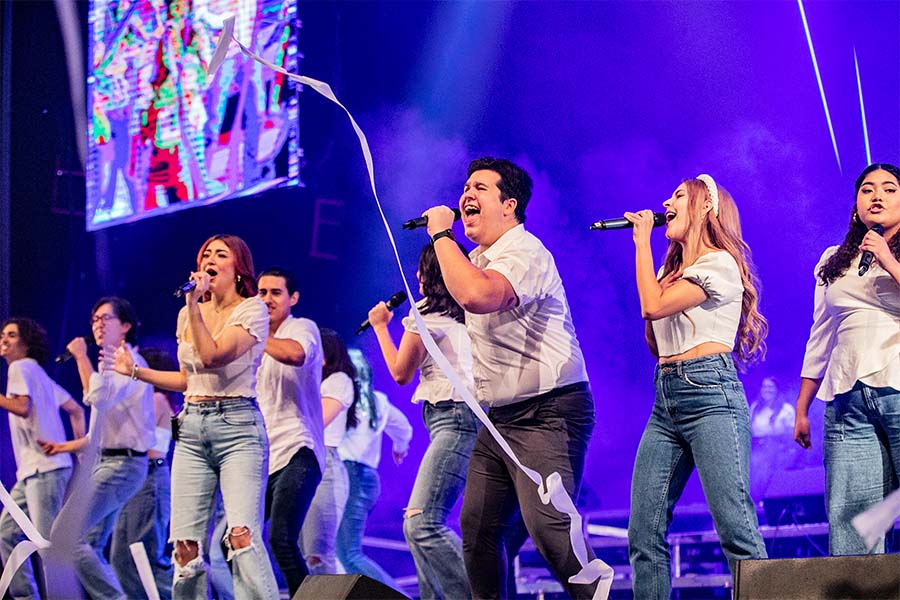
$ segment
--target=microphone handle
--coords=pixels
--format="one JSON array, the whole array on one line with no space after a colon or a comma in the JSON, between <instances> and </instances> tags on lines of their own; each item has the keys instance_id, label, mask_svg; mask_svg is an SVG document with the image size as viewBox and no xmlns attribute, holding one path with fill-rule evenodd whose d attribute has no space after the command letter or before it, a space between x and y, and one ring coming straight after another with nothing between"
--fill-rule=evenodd
<instances>
[{"instance_id":1,"label":"microphone handle","mask_svg":"<svg viewBox=\"0 0 900 600\"><path fill-rule=\"evenodd\" d=\"M614 219L608 219L597 221L590 226L590 230L607 230L633 228L633 223L624 218L616 218ZM658 227L666 224L667 221L665 213L653 213L653 227Z\"/></svg>"},{"instance_id":2,"label":"microphone handle","mask_svg":"<svg viewBox=\"0 0 900 600\"><path fill-rule=\"evenodd\" d=\"M54 362L57 363L63 363L73 358L72 353L68 350L66 350L61 353L55 357ZM92 348L96 345L93 339L93 334L89 333L85 338L88 348Z\"/></svg>"},{"instance_id":3,"label":"microphone handle","mask_svg":"<svg viewBox=\"0 0 900 600\"><path fill-rule=\"evenodd\" d=\"M862 253L860 262L858 268L858 275L862 276L869 270L874 259L874 254L870 251L867 250ZM869 229L880 235L883 235L884 231L883 225L875 224Z\"/></svg>"},{"instance_id":4,"label":"microphone handle","mask_svg":"<svg viewBox=\"0 0 900 600\"><path fill-rule=\"evenodd\" d=\"M405 229L410 230L427 226L428 218L424 216L421 216L407 221L403 223L402 228ZM452 209L454 216L454 221L458 221L461 217L460 209Z\"/></svg>"},{"instance_id":5,"label":"microphone handle","mask_svg":"<svg viewBox=\"0 0 900 600\"><path fill-rule=\"evenodd\" d=\"M177 298L181 298L188 292L196 288L197 283L193 279L179 286L175 291L173 295Z\"/></svg>"},{"instance_id":6,"label":"microphone handle","mask_svg":"<svg viewBox=\"0 0 900 600\"><path fill-rule=\"evenodd\" d=\"M407 300L407 295L404 291L400 291L389 298L385 303L388 310L393 310ZM355 331L355 335L358 335L372 326L367 318Z\"/></svg>"}]
</instances>

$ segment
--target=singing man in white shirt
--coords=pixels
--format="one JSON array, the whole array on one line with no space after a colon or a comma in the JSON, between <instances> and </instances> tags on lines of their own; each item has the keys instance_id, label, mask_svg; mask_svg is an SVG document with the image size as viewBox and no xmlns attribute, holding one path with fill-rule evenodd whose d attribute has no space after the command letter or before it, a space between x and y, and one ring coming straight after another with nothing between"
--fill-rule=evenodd
<instances>
[{"instance_id":1,"label":"singing man in white shirt","mask_svg":"<svg viewBox=\"0 0 900 600\"><path fill-rule=\"evenodd\" d=\"M269 474L265 505L270 524L269 542L274 556L293 596L309 571L298 545L300 532L325 467L324 427L320 392L323 357L321 337L318 326L310 319L292 317L291 308L298 302L299 292L293 275L284 269L268 269L258 277L258 292L269 312L269 333L258 374L257 392L259 405L264 417L270 445Z\"/></svg>"},{"instance_id":2,"label":"singing man in white shirt","mask_svg":"<svg viewBox=\"0 0 900 600\"><path fill-rule=\"evenodd\" d=\"M83 436L85 427L84 411L69 394L52 380L40 365L49 356L46 332L39 324L29 318L15 317L6 321L0 330L0 356L9 364L6 396L0 393L0 407L9 413L10 436L17 467L16 482L10 491L11 498L30 519L42 536L49 537L52 524L63 503L65 493L72 471L72 460L68 455L46 456L37 441L43 439L65 442L65 433L59 411L60 407L68 413L74 436ZM0 519L0 554L7 565L12 551L25 535L5 508ZM39 598L30 560L26 560L10 582L9 593L14 598Z\"/></svg>"},{"instance_id":3,"label":"singing man in white shirt","mask_svg":"<svg viewBox=\"0 0 900 600\"><path fill-rule=\"evenodd\" d=\"M67 501L53 527L71 527L66 514L78 512L77 505L88 507L81 530L83 535L74 550L76 573L89 598L108 600L127 600L123 590L104 553L120 510L142 486L148 472L148 452L155 444L155 411L152 386L101 365L99 372L94 369L87 352L87 344L84 338L77 337L66 346L75 360L84 390L84 403L92 408L88 437L62 443L44 442L42 446L48 455L78 451L97 435L99 458L93 468L88 495L71 495ZM146 362L133 347L136 342L137 316L130 303L122 298L111 296L97 300L91 313L91 327L95 342L109 354L124 344L130 352L137 367L147 368Z\"/></svg>"},{"instance_id":4,"label":"singing man in white shirt","mask_svg":"<svg viewBox=\"0 0 900 600\"><path fill-rule=\"evenodd\" d=\"M473 342L474 374L477 399L489 408L489 417L518 456L544 477L558 471L570 496L576 497L581 481L587 447L594 425L594 406L583 359L564 290L552 255L523 225L532 187L531 177L520 167L504 159L483 158L472 161L459 205L466 236L479 246L466 258L452 238L453 211L442 205L424 212L447 289L466 312L466 325ZM474 598L506 597L506 562L502 531L513 522L518 509L533 541L568 594L576 598L591 597L596 585L573 585L567 579L582 570L569 539L570 518L542 503L532 481L507 458L487 429L481 429L471 458L461 517L464 560Z\"/></svg>"}]
</instances>

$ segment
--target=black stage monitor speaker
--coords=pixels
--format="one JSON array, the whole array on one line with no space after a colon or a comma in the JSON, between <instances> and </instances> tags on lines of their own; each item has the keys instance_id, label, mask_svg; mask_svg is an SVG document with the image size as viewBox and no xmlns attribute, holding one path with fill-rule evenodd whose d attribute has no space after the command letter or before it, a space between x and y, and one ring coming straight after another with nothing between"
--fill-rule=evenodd
<instances>
[{"instance_id":1,"label":"black stage monitor speaker","mask_svg":"<svg viewBox=\"0 0 900 600\"><path fill-rule=\"evenodd\" d=\"M365 576L357 574L347 575L311 575L306 577L300 587L291 600L409 600L407 596L377 581Z\"/></svg>"},{"instance_id":2,"label":"black stage monitor speaker","mask_svg":"<svg viewBox=\"0 0 900 600\"><path fill-rule=\"evenodd\" d=\"M886 599L900 599L900 554L880 554L882 555L850 556L738 561L735 579L735 596L736 600L778 599L804 600L857 599L863 600Z\"/></svg>"}]
</instances>

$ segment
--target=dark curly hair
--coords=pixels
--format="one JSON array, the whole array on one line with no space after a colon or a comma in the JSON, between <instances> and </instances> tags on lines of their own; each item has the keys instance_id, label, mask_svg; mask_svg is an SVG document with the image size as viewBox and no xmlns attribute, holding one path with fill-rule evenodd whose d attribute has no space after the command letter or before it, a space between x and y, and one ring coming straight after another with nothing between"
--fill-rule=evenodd
<instances>
[{"instance_id":1,"label":"dark curly hair","mask_svg":"<svg viewBox=\"0 0 900 600\"><path fill-rule=\"evenodd\" d=\"M473 160L468 167L467 176L471 176L475 171L488 170L495 172L501 177L498 186L500 193L500 200L504 201L510 198L515 198L517 202L515 210L515 215L519 223L524 223L526 218L525 212L531 197L533 184L531 177L524 169L506 159L498 159L491 157L484 157Z\"/></svg>"},{"instance_id":2,"label":"dark curly hair","mask_svg":"<svg viewBox=\"0 0 900 600\"><path fill-rule=\"evenodd\" d=\"M873 163L865 168L855 182L854 202L852 207L848 231L842 243L834 254L832 254L819 271L817 275L822 285L829 285L845 274L851 263L859 253L859 247L868 229L860 219L857 213L856 198L868 174L878 170L886 171L895 177L900 185L900 168L894 165L886 163ZM900 234L895 234L887 243L894 257L900 259Z\"/></svg>"},{"instance_id":3,"label":"dark curly hair","mask_svg":"<svg viewBox=\"0 0 900 600\"><path fill-rule=\"evenodd\" d=\"M37 363L44 363L49 358L49 344L46 330L38 323L32 319L25 317L11 317L4 322L0 330L5 329L7 325L13 324L17 326L20 339L27 349L27 357L34 359Z\"/></svg>"},{"instance_id":4,"label":"dark curly hair","mask_svg":"<svg viewBox=\"0 0 900 600\"><path fill-rule=\"evenodd\" d=\"M353 402L351 407L355 407L359 400L360 394L360 389L357 379L357 371L350 357L346 346L336 331L323 327L320 331L321 336L324 362L322 376L323 381L336 372L342 372L349 376L353 383ZM354 410L349 410L347 417L347 428L354 428L358 421Z\"/></svg>"},{"instance_id":5,"label":"dark curly hair","mask_svg":"<svg viewBox=\"0 0 900 600\"><path fill-rule=\"evenodd\" d=\"M421 252L418 266L419 278L425 298L420 310L423 315L433 313L449 316L460 323L464 323L464 311L450 294L445 285L433 246L430 242L424 246ZM462 245L457 242L459 249L467 256L468 252Z\"/></svg>"}]
</instances>

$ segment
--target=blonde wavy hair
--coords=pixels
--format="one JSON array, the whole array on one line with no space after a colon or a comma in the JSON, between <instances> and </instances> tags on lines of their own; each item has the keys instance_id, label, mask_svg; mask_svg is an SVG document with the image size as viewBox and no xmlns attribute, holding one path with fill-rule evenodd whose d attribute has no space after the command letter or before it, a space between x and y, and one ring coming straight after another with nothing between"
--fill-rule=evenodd
<instances>
[{"instance_id":1,"label":"blonde wavy hair","mask_svg":"<svg viewBox=\"0 0 900 600\"><path fill-rule=\"evenodd\" d=\"M739 268L743 287L742 307L735 352L740 363L747 365L764 358L766 351L765 339L768 332L768 322L759 310L759 283L752 260L750 247L743 241L738 210L733 199L726 189L717 184L719 200L718 217L711 210L704 212L705 204L712 201L706 184L696 179L684 179L684 183L688 193L688 240L683 244L671 240L666 254L660 280L672 273L679 273L696 261L704 244L727 252L734 258Z\"/></svg>"}]
</instances>

